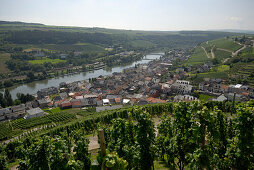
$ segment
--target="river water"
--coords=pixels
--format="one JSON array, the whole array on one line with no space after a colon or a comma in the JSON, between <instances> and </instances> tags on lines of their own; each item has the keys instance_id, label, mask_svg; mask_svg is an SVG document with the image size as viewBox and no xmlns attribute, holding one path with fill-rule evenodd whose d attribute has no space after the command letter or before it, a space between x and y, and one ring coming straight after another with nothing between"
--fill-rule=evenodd
<instances>
[{"instance_id":1,"label":"river water","mask_svg":"<svg viewBox=\"0 0 254 170\"><path fill-rule=\"evenodd\" d=\"M62 82L66 82L68 83L76 81L86 80L86 79L99 77L100 75L104 76L111 75L115 72L121 72L125 69L128 68L133 67L137 64L145 64L152 60L158 59L164 54L162 53L157 53L155 54L149 54L147 55L141 60L134 62L131 64L123 66L113 67L112 69L108 70L101 69L88 72L83 72L71 75L69 75L48 79L39 81L35 81L30 83L20 85L9 88L9 90L11 94L13 99L16 99L16 94L19 93L29 94L33 94L37 93L38 90L49 87L54 86L58 86Z\"/></svg>"}]
</instances>

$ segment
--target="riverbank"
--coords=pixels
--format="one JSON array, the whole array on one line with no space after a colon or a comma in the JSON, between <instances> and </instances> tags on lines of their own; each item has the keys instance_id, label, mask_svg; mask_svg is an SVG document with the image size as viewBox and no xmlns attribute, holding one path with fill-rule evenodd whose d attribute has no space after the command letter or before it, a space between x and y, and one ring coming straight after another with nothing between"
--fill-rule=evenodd
<instances>
[{"instance_id":1,"label":"riverbank","mask_svg":"<svg viewBox=\"0 0 254 170\"><path fill-rule=\"evenodd\" d=\"M57 86L62 82L71 82L83 80L86 80L90 78L95 78L100 76L100 75L104 76L111 75L115 72L121 72L125 69L128 68L133 67L138 64L145 64L151 61L152 60L158 59L165 53L158 53L150 55L150 54L145 55L142 59L125 65L110 68L106 68L108 67L102 69L85 72L78 72L74 74L67 75L63 75L56 77L55 77L48 79L36 81L24 84L13 86L8 88L14 100L15 98L16 100L16 94L19 93L29 94L33 94L37 93L38 90L49 87L53 86ZM4 89L0 90L3 91Z\"/></svg>"}]
</instances>

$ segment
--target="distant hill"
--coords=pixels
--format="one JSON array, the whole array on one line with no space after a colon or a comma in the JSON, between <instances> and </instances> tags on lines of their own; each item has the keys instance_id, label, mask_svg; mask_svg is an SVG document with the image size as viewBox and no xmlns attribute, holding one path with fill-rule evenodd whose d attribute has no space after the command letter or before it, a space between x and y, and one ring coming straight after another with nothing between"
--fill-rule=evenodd
<instances>
[{"instance_id":1,"label":"distant hill","mask_svg":"<svg viewBox=\"0 0 254 170\"><path fill-rule=\"evenodd\" d=\"M213 31L219 31L224 32L237 33L252 34L254 34L254 30L245 30L231 29L219 29L217 30L210 30Z\"/></svg>"},{"instance_id":2,"label":"distant hill","mask_svg":"<svg viewBox=\"0 0 254 170\"><path fill-rule=\"evenodd\" d=\"M0 41L4 41L13 44L28 44L32 45L51 44L67 44L88 43L105 47L106 47L118 44L126 49L136 50L134 49L152 49L150 48L158 49L167 48L165 49L180 48L188 48L193 47L202 42L224 37L228 36L237 35L236 33L227 32L211 31L152 31L130 30L115 29L99 28L95 27L93 28L81 27L59 26L50 26L42 24L36 23L28 23L16 21L15 22L5 21L0 21Z\"/></svg>"},{"instance_id":3,"label":"distant hill","mask_svg":"<svg viewBox=\"0 0 254 170\"><path fill-rule=\"evenodd\" d=\"M45 24L35 23L29 23L17 21L0 21L0 24L9 24L13 25L11 24L15 25L19 24L20 25L43 25Z\"/></svg>"}]
</instances>

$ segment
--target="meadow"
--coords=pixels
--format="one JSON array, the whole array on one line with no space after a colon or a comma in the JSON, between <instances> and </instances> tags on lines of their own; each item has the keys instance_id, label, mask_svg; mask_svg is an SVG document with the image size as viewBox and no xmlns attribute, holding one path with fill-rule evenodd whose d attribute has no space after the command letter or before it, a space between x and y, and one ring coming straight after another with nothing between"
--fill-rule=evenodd
<instances>
[{"instance_id":1,"label":"meadow","mask_svg":"<svg viewBox=\"0 0 254 170\"><path fill-rule=\"evenodd\" d=\"M67 60L53 59L52 59L44 57L43 59L33 60L29 60L29 63L34 64L39 64L50 63L54 64L67 62L65 61Z\"/></svg>"}]
</instances>

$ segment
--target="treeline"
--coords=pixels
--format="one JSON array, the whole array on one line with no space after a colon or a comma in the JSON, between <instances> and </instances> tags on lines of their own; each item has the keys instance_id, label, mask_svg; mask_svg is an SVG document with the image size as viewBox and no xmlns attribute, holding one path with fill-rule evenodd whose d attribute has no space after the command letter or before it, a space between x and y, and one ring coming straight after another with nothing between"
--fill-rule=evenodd
<instances>
[{"instance_id":1,"label":"treeline","mask_svg":"<svg viewBox=\"0 0 254 170\"><path fill-rule=\"evenodd\" d=\"M31 30L25 30L23 31L14 31L8 32L9 36L5 38L5 42L6 41L17 44L74 44L79 42L83 42L95 44L102 44L113 45L115 41L116 42L121 42L125 40L125 37L121 35L115 35L100 33L86 33L72 32L52 31Z\"/></svg>"},{"instance_id":2,"label":"treeline","mask_svg":"<svg viewBox=\"0 0 254 170\"><path fill-rule=\"evenodd\" d=\"M17 99L13 100L11 95L8 89L5 89L4 94L0 92L0 106L4 108L9 106L18 105L22 103L24 103L35 100L35 97L29 94L17 93L17 96L16 94Z\"/></svg>"}]
</instances>

